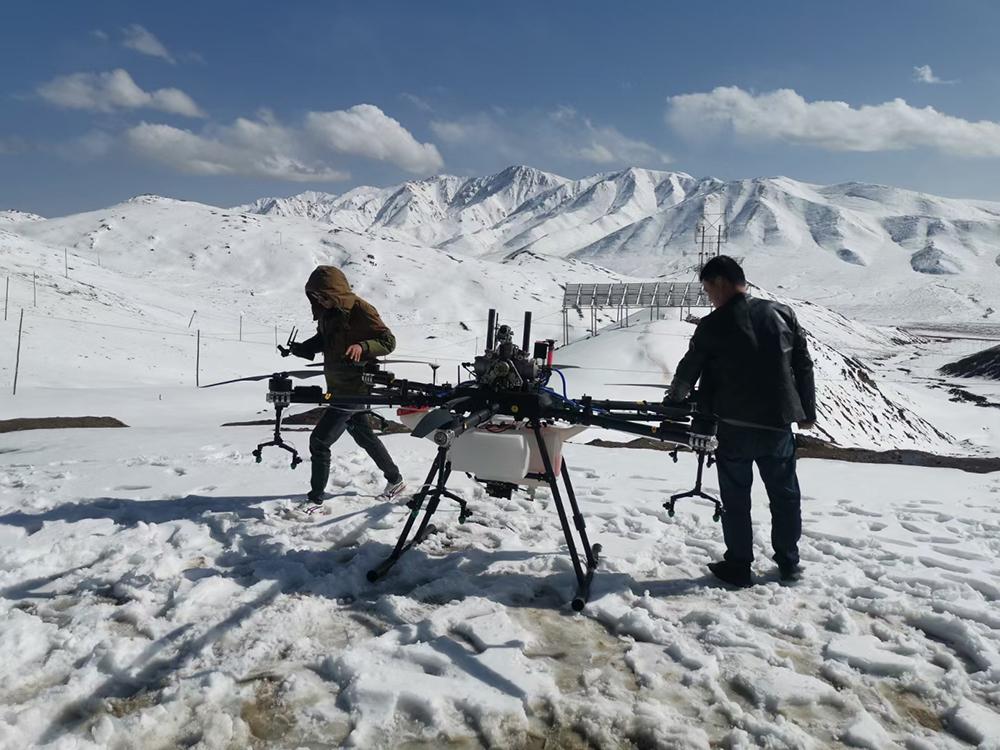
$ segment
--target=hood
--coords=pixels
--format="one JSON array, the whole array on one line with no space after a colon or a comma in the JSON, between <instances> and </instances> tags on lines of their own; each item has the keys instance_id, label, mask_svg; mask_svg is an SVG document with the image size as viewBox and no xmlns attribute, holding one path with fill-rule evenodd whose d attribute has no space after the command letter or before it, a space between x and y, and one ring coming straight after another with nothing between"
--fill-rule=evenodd
<instances>
[{"instance_id":1,"label":"hood","mask_svg":"<svg viewBox=\"0 0 1000 750\"><path fill-rule=\"evenodd\" d=\"M337 308L347 311L351 309L357 301L357 297L353 292L343 272L338 268L331 266L318 266L311 274L305 286L305 291L314 293L319 299L322 306L326 308Z\"/></svg>"}]
</instances>

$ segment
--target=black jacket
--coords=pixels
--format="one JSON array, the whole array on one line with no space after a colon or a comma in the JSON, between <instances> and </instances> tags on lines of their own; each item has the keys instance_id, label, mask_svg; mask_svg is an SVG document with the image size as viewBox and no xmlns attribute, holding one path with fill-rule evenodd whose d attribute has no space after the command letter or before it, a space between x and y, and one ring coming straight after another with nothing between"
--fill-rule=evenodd
<instances>
[{"instance_id":1,"label":"black jacket","mask_svg":"<svg viewBox=\"0 0 1000 750\"><path fill-rule=\"evenodd\" d=\"M791 308L779 303L738 294L733 299L701 320L692 337L688 351L677 367L668 396L668 400L683 400L700 376L702 400L706 407L724 421L774 427L786 426L794 422L815 420L815 389L812 362L804 334Z\"/></svg>"}]
</instances>

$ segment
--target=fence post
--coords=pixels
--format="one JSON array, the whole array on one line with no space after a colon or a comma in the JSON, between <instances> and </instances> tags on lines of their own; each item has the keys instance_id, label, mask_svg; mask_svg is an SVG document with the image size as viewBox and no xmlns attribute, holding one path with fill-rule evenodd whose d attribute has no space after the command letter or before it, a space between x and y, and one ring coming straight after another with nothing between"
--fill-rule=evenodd
<instances>
[{"instance_id":1,"label":"fence post","mask_svg":"<svg viewBox=\"0 0 1000 750\"><path fill-rule=\"evenodd\" d=\"M200 387L200 329L197 329L196 336L196 387Z\"/></svg>"},{"instance_id":2,"label":"fence post","mask_svg":"<svg viewBox=\"0 0 1000 750\"><path fill-rule=\"evenodd\" d=\"M17 383L18 378L22 331L23 325L23 307L20 313L20 318L19 323L15 366L13 386L13 395L16 395Z\"/></svg>"}]
</instances>

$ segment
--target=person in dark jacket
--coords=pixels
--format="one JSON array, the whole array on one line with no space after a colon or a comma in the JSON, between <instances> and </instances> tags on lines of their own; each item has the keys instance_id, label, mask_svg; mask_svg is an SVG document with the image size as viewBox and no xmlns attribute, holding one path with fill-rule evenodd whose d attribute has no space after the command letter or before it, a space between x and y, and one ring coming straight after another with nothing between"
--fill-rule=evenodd
<instances>
[{"instance_id":1,"label":"person in dark jacket","mask_svg":"<svg viewBox=\"0 0 1000 750\"><path fill-rule=\"evenodd\" d=\"M704 265L699 277L715 310L700 321L690 341L689 349L677 367L665 403L685 400L700 377L699 402L719 418L717 464L721 498L725 511L721 520L727 550L724 560L708 565L715 577L740 587L751 585L752 542L751 509L752 466L755 462L769 497L772 522L772 545L782 581L796 580L800 574L798 543L801 533L801 496L796 470L795 440L790 425L796 422L801 429L813 428L816 419L813 365L803 332L792 309L782 303L749 297L743 268L729 256L717 256Z\"/></svg>"},{"instance_id":2,"label":"person in dark jacket","mask_svg":"<svg viewBox=\"0 0 1000 750\"><path fill-rule=\"evenodd\" d=\"M287 352L310 360L322 352L328 392L341 395L359 395L369 392L363 381L361 362L391 353L395 347L395 338L372 305L355 295L342 271L333 266L319 266L311 274L304 288L317 324L317 333L306 341L292 343ZM310 437L311 469L311 488L307 496L309 503L318 504L323 501L331 464L331 447L346 430L360 447L366 451L384 475L386 483L380 497L391 498L400 494L406 487L399 470L382 442L373 432L367 412L329 407L319 422Z\"/></svg>"}]
</instances>

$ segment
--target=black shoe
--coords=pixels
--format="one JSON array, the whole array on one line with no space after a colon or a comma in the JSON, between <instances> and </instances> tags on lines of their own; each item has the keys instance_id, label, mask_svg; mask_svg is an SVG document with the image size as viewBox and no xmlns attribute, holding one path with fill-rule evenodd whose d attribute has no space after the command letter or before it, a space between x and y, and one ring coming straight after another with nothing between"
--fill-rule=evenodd
<instances>
[{"instance_id":1,"label":"black shoe","mask_svg":"<svg viewBox=\"0 0 1000 750\"><path fill-rule=\"evenodd\" d=\"M745 588L753 585L750 569L750 564L723 560L718 562L709 563L708 567L714 576L724 582L739 588Z\"/></svg>"},{"instance_id":2,"label":"black shoe","mask_svg":"<svg viewBox=\"0 0 1000 750\"><path fill-rule=\"evenodd\" d=\"M802 568L800 564L796 563L792 564L779 565L779 577L782 582L790 583L800 580L802 576Z\"/></svg>"},{"instance_id":3,"label":"black shoe","mask_svg":"<svg viewBox=\"0 0 1000 750\"><path fill-rule=\"evenodd\" d=\"M325 498L325 492L320 492L310 491L306 496L307 501L313 504L317 505L322 504Z\"/></svg>"}]
</instances>

